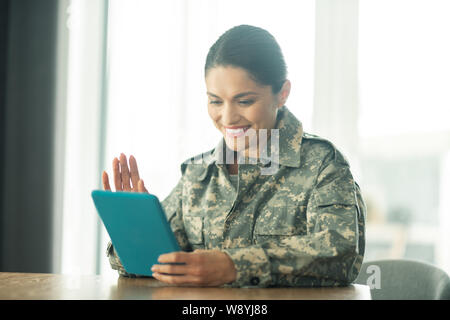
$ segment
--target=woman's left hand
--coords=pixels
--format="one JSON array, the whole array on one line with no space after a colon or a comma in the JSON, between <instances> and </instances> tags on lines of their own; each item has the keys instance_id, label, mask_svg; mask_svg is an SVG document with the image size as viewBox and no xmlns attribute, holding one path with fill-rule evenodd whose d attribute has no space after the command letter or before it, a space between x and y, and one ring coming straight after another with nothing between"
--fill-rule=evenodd
<instances>
[{"instance_id":1,"label":"woman's left hand","mask_svg":"<svg viewBox=\"0 0 450 320\"><path fill-rule=\"evenodd\" d=\"M227 254L218 250L196 250L192 252L176 252L160 255L158 259L158 263L184 263L183 265L163 264L155 264L152 268L153 274L152 276L158 280L169 284L201 286L218 286L232 282L236 279L236 270L233 262Z\"/></svg>"}]
</instances>

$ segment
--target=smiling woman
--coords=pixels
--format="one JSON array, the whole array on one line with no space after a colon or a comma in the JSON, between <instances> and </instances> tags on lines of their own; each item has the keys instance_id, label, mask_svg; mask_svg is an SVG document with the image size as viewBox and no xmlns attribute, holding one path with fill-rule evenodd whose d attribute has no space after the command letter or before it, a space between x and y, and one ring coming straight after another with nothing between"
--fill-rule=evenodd
<instances>
[{"instance_id":1,"label":"smiling woman","mask_svg":"<svg viewBox=\"0 0 450 320\"><path fill-rule=\"evenodd\" d=\"M181 166L182 176L177 185L162 204L182 251L161 255L157 265L149 266L155 278L164 282L181 285L220 286L332 286L349 284L357 277L363 259L365 243L365 207L358 184L354 180L344 156L327 140L304 132L301 123L285 106L290 92L290 81L286 79L286 68L281 50L272 35L264 29L241 24L225 32L211 48L205 66L205 78L208 98L208 112L214 124L223 136L216 148L185 161ZM139 173L136 159L130 155L129 163L123 153L120 158L113 161L115 190L147 192ZM276 132L275 139L270 139L270 151L279 153L279 158L263 159L263 154L256 153L256 163L246 163L251 156L249 143L239 144L239 139L245 139L249 130ZM108 248L111 266L124 276L130 276L124 269L111 243ZM244 164L235 159L225 164L223 157L227 150L245 159ZM271 174L264 174L264 168L269 164L278 168ZM108 175L103 173L104 189L111 190ZM268 144L267 135L264 142L258 133L258 143ZM201 163L193 163L192 159L202 159Z\"/></svg>"}]
</instances>

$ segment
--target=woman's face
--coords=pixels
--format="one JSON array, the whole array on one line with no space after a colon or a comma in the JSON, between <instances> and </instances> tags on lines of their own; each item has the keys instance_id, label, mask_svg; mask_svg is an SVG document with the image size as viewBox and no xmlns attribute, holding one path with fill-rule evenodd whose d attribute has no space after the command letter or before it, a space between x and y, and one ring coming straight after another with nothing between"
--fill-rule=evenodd
<instances>
[{"instance_id":1,"label":"woman's face","mask_svg":"<svg viewBox=\"0 0 450 320\"><path fill-rule=\"evenodd\" d=\"M270 137L270 129L274 128L276 120L277 109L283 106L289 94L290 88L290 83L287 79L282 89L276 96L272 92L272 87L259 84L251 78L246 70L237 67L223 66L217 66L208 71L206 77L206 82L208 101L208 112L216 127L223 135L226 143L229 148L235 151L246 151L246 156L250 145L250 139L244 137L245 132L249 129L254 129L257 137L259 137L259 130L263 129L267 129L267 137ZM238 139L242 139L238 144Z\"/></svg>"}]
</instances>

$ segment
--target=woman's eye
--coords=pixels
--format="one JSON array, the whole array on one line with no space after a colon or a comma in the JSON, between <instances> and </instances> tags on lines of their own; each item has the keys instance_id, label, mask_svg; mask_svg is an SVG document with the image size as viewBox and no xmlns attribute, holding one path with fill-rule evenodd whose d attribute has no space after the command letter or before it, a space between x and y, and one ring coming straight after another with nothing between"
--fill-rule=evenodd
<instances>
[{"instance_id":1,"label":"woman's eye","mask_svg":"<svg viewBox=\"0 0 450 320\"><path fill-rule=\"evenodd\" d=\"M251 100L240 100L239 103L245 105L250 105L255 101Z\"/></svg>"},{"instance_id":2,"label":"woman's eye","mask_svg":"<svg viewBox=\"0 0 450 320\"><path fill-rule=\"evenodd\" d=\"M221 101L211 101L208 103L212 104L216 104L216 105L221 103Z\"/></svg>"}]
</instances>

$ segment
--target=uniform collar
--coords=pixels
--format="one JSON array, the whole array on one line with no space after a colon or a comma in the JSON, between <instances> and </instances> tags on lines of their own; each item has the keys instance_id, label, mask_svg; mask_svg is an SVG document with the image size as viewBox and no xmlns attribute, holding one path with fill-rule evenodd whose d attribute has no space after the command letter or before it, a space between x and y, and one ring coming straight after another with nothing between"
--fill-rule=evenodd
<instances>
[{"instance_id":1,"label":"uniform collar","mask_svg":"<svg viewBox=\"0 0 450 320\"><path fill-rule=\"evenodd\" d=\"M285 105L278 110L275 128L279 129L279 164L283 166L294 167L300 167L300 154L303 132L302 123L290 112ZM222 138L217 145L216 148L203 155L203 160L206 165L225 163L225 153L226 148L224 138ZM263 159L266 164L271 160L270 155L273 150L269 146L268 151L268 156L264 159ZM258 165L262 165L259 161ZM224 159L221 162L220 159Z\"/></svg>"}]
</instances>

